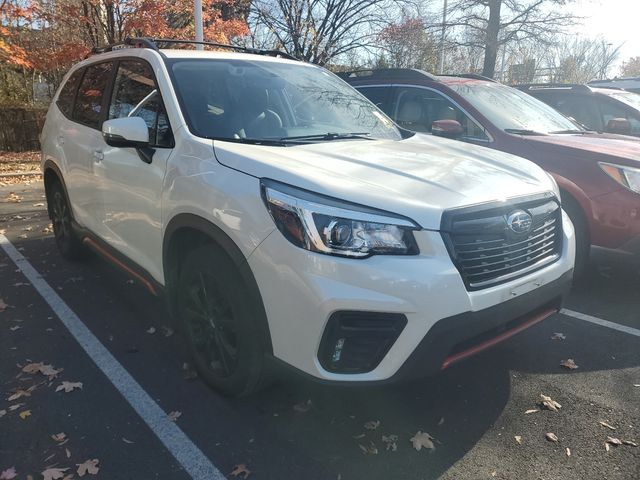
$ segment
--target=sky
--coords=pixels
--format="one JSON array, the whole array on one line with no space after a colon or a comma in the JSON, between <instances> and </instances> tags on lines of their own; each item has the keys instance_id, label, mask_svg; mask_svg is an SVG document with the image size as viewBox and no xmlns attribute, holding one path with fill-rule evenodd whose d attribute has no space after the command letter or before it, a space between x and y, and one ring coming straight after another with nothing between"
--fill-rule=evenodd
<instances>
[{"instance_id":1,"label":"sky","mask_svg":"<svg viewBox=\"0 0 640 480\"><path fill-rule=\"evenodd\" d=\"M575 27L575 32L581 36L595 37L601 35L615 46L623 44L617 64L612 70L612 74L618 74L621 63L631 57L640 56L640 0L576 0L573 5L565 7L577 15L584 17L583 24Z\"/></svg>"}]
</instances>

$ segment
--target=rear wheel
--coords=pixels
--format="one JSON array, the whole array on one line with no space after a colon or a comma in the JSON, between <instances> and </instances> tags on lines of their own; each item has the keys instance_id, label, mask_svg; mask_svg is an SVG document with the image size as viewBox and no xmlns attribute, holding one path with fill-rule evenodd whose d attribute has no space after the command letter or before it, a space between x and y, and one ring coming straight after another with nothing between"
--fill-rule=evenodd
<instances>
[{"instance_id":1,"label":"rear wheel","mask_svg":"<svg viewBox=\"0 0 640 480\"><path fill-rule=\"evenodd\" d=\"M572 221L574 227L576 240L576 255L574 271L574 278L579 279L583 276L588 266L589 261L590 247L591 242L589 233L588 224L584 212L576 200L566 192L562 192L562 207Z\"/></svg>"},{"instance_id":2,"label":"rear wheel","mask_svg":"<svg viewBox=\"0 0 640 480\"><path fill-rule=\"evenodd\" d=\"M52 222L54 235L58 249L63 257L69 260L81 260L86 258L87 252L81 241L76 235L73 230L71 209L60 181L55 180L48 191L47 198L50 216Z\"/></svg>"},{"instance_id":3,"label":"rear wheel","mask_svg":"<svg viewBox=\"0 0 640 480\"><path fill-rule=\"evenodd\" d=\"M258 390L263 383L265 349L256 320L259 314L248 299L247 288L234 263L218 249L209 244L191 252L182 265L178 283L177 310L195 365L201 376L210 386L230 396L245 396Z\"/></svg>"}]
</instances>

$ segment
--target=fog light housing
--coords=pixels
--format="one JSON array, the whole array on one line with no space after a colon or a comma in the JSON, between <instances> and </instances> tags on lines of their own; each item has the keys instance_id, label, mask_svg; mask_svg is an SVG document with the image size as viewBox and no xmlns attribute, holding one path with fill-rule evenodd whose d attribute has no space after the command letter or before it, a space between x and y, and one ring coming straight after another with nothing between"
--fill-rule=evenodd
<instances>
[{"instance_id":1,"label":"fog light housing","mask_svg":"<svg viewBox=\"0 0 640 480\"><path fill-rule=\"evenodd\" d=\"M365 373L371 371L377 367L397 339L408 322L404 314L390 313L350 311L341 311L332 314L325 329L321 342L318 355L319 362L324 369L330 372L348 374Z\"/></svg>"}]
</instances>

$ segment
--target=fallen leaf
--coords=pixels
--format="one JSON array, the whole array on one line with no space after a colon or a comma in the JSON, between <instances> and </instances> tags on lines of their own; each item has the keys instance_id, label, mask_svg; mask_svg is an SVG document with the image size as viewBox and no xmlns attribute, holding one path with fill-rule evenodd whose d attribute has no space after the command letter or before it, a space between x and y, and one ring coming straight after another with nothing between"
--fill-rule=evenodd
<instances>
[{"instance_id":1,"label":"fallen leaf","mask_svg":"<svg viewBox=\"0 0 640 480\"><path fill-rule=\"evenodd\" d=\"M62 432L59 432L61 433L51 435L51 438L58 443L63 442L66 440L66 434Z\"/></svg>"},{"instance_id":2,"label":"fallen leaf","mask_svg":"<svg viewBox=\"0 0 640 480\"><path fill-rule=\"evenodd\" d=\"M19 413L20 418L24 420L25 419L30 416L31 416L31 410L25 410Z\"/></svg>"},{"instance_id":3,"label":"fallen leaf","mask_svg":"<svg viewBox=\"0 0 640 480\"><path fill-rule=\"evenodd\" d=\"M165 337L169 337L173 335L174 334L174 330L171 328L166 326L162 326L161 328Z\"/></svg>"},{"instance_id":4,"label":"fallen leaf","mask_svg":"<svg viewBox=\"0 0 640 480\"><path fill-rule=\"evenodd\" d=\"M33 203L33 207L43 207L46 205L42 202L39 202L34 204Z\"/></svg>"},{"instance_id":5,"label":"fallen leaf","mask_svg":"<svg viewBox=\"0 0 640 480\"><path fill-rule=\"evenodd\" d=\"M522 436L516 436L514 437L516 442L521 445L522 443Z\"/></svg>"},{"instance_id":6,"label":"fallen leaf","mask_svg":"<svg viewBox=\"0 0 640 480\"><path fill-rule=\"evenodd\" d=\"M251 471L247 468L245 464L238 464L240 465L235 465L233 469L230 474L231 476L236 477L242 475L242 478L245 479L251 474Z\"/></svg>"},{"instance_id":7,"label":"fallen leaf","mask_svg":"<svg viewBox=\"0 0 640 480\"><path fill-rule=\"evenodd\" d=\"M179 411L173 411L168 414L170 421L174 422L183 414Z\"/></svg>"},{"instance_id":8,"label":"fallen leaf","mask_svg":"<svg viewBox=\"0 0 640 480\"><path fill-rule=\"evenodd\" d=\"M562 360L560 363L560 366L564 367L570 370L578 369L579 368L578 366L573 359L570 358L566 360Z\"/></svg>"},{"instance_id":9,"label":"fallen leaf","mask_svg":"<svg viewBox=\"0 0 640 480\"><path fill-rule=\"evenodd\" d=\"M0 410L0 418L4 416L5 414L6 416L7 411L3 409L4 410Z\"/></svg>"},{"instance_id":10,"label":"fallen leaf","mask_svg":"<svg viewBox=\"0 0 640 480\"><path fill-rule=\"evenodd\" d=\"M64 381L54 390L57 392L64 390L65 394L71 392L76 389L82 389L83 387L83 383L81 382L72 382Z\"/></svg>"},{"instance_id":11,"label":"fallen leaf","mask_svg":"<svg viewBox=\"0 0 640 480\"><path fill-rule=\"evenodd\" d=\"M22 197L21 197L13 192L10 192L8 196L6 198L8 202L15 203L19 203L22 201Z\"/></svg>"},{"instance_id":12,"label":"fallen leaf","mask_svg":"<svg viewBox=\"0 0 640 480\"><path fill-rule=\"evenodd\" d=\"M154 334L156 332L156 328L152 326L153 327L151 327L147 330L145 331L150 334Z\"/></svg>"},{"instance_id":13,"label":"fallen leaf","mask_svg":"<svg viewBox=\"0 0 640 480\"><path fill-rule=\"evenodd\" d=\"M365 455L376 455L378 454L378 450L374 443L370 442L369 446L365 446L359 443L359 447Z\"/></svg>"},{"instance_id":14,"label":"fallen leaf","mask_svg":"<svg viewBox=\"0 0 640 480\"><path fill-rule=\"evenodd\" d=\"M565 449L567 457L570 457L571 455L571 451L569 447L565 447L567 448Z\"/></svg>"},{"instance_id":15,"label":"fallen leaf","mask_svg":"<svg viewBox=\"0 0 640 480\"><path fill-rule=\"evenodd\" d=\"M28 397L31 395L29 391L18 389L14 394L7 398L7 401L11 402L18 399L22 397Z\"/></svg>"},{"instance_id":16,"label":"fallen leaf","mask_svg":"<svg viewBox=\"0 0 640 480\"><path fill-rule=\"evenodd\" d=\"M9 406L9 411L14 411L24 405L26 404L24 403L20 403L16 404Z\"/></svg>"},{"instance_id":17,"label":"fallen leaf","mask_svg":"<svg viewBox=\"0 0 640 480\"><path fill-rule=\"evenodd\" d=\"M354 439L361 439L365 437L366 435L364 433L357 435L353 436Z\"/></svg>"},{"instance_id":18,"label":"fallen leaf","mask_svg":"<svg viewBox=\"0 0 640 480\"><path fill-rule=\"evenodd\" d=\"M545 395L541 394L541 405L547 409L556 412L560 409L561 409L561 405L550 397Z\"/></svg>"},{"instance_id":19,"label":"fallen leaf","mask_svg":"<svg viewBox=\"0 0 640 480\"><path fill-rule=\"evenodd\" d=\"M372 420L374 421L369 421L364 424L364 428L368 430L375 430L379 427L380 423L380 421L376 420Z\"/></svg>"},{"instance_id":20,"label":"fallen leaf","mask_svg":"<svg viewBox=\"0 0 640 480\"><path fill-rule=\"evenodd\" d=\"M554 333L551 338L553 340L565 340L566 338L566 336L562 333Z\"/></svg>"},{"instance_id":21,"label":"fallen leaf","mask_svg":"<svg viewBox=\"0 0 640 480\"><path fill-rule=\"evenodd\" d=\"M607 436L606 441L607 444L609 444L617 446L622 445L622 441L617 438L613 437Z\"/></svg>"},{"instance_id":22,"label":"fallen leaf","mask_svg":"<svg viewBox=\"0 0 640 480\"><path fill-rule=\"evenodd\" d=\"M69 449L67 448L65 448L66 457L69 458L71 457L71 453Z\"/></svg>"},{"instance_id":23,"label":"fallen leaf","mask_svg":"<svg viewBox=\"0 0 640 480\"><path fill-rule=\"evenodd\" d=\"M559 442L559 440L557 436L553 433L552 432L548 432L545 436L546 436L547 440L554 442Z\"/></svg>"},{"instance_id":24,"label":"fallen leaf","mask_svg":"<svg viewBox=\"0 0 640 480\"><path fill-rule=\"evenodd\" d=\"M634 384L634 387L640 387L640 384Z\"/></svg>"},{"instance_id":25,"label":"fallen leaf","mask_svg":"<svg viewBox=\"0 0 640 480\"><path fill-rule=\"evenodd\" d=\"M599 421L599 424L602 426L607 428L611 430L616 430L616 428L604 421Z\"/></svg>"},{"instance_id":26,"label":"fallen leaf","mask_svg":"<svg viewBox=\"0 0 640 480\"><path fill-rule=\"evenodd\" d=\"M22 372L30 374L40 373L46 376L51 380L57 377L57 375L63 371L63 369L56 369L51 365L47 365L41 362L37 363L30 363L23 367Z\"/></svg>"},{"instance_id":27,"label":"fallen leaf","mask_svg":"<svg viewBox=\"0 0 640 480\"><path fill-rule=\"evenodd\" d=\"M21 326L15 325L17 326L10 327L10 331L16 331L22 328Z\"/></svg>"},{"instance_id":28,"label":"fallen leaf","mask_svg":"<svg viewBox=\"0 0 640 480\"><path fill-rule=\"evenodd\" d=\"M622 443L626 445L634 447L638 447L638 444L632 441L628 440L622 440Z\"/></svg>"},{"instance_id":29,"label":"fallen leaf","mask_svg":"<svg viewBox=\"0 0 640 480\"><path fill-rule=\"evenodd\" d=\"M31 363L26 365L22 368L22 372L29 374L34 374L39 372L41 367L43 366L42 362L38 362L40 363Z\"/></svg>"},{"instance_id":30,"label":"fallen leaf","mask_svg":"<svg viewBox=\"0 0 640 480\"><path fill-rule=\"evenodd\" d=\"M383 435L382 437L382 441L385 445L386 450L388 451L390 450L394 452L397 451L397 446L398 436L396 435L391 435L387 436Z\"/></svg>"},{"instance_id":31,"label":"fallen leaf","mask_svg":"<svg viewBox=\"0 0 640 480\"><path fill-rule=\"evenodd\" d=\"M610 451L610 447L608 443L605 442L605 449L608 453Z\"/></svg>"},{"instance_id":32,"label":"fallen leaf","mask_svg":"<svg viewBox=\"0 0 640 480\"><path fill-rule=\"evenodd\" d=\"M434 450L435 446L433 442L434 438L429 435L430 434L419 431L409 440L417 451L420 451L423 447L427 449Z\"/></svg>"},{"instance_id":33,"label":"fallen leaf","mask_svg":"<svg viewBox=\"0 0 640 480\"><path fill-rule=\"evenodd\" d=\"M442 426L444 424L445 420L444 416L443 418L442 416L441 418L437 424L437 426Z\"/></svg>"},{"instance_id":34,"label":"fallen leaf","mask_svg":"<svg viewBox=\"0 0 640 480\"><path fill-rule=\"evenodd\" d=\"M312 402L309 398L306 402L302 402L293 406L293 410L299 413L305 413L309 411L312 407Z\"/></svg>"},{"instance_id":35,"label":"fallen leaf","mask_svg":"<svg viewBox=\"0 0 640 480\"><path fill-rule=\"evenodd\" d=\"M0 312L3 312L8 306L1 297L0 299Z\"/></svg>"},{"instance_id":36,"label":"fallen leaf","mask_svg":"<svg viewBox=\"0 0 640 480\"><path fill-rule=\"evenodd\" d=\"M539 409L529 409L524 412L525 414L529 414L536 413L540 411Z\"/></svg>"},{"instance_id":37,"label":"fallen leaf","mask_svg":"<svg viewBox=\"0 0 640 480\"><path fill-rule=\"evenodd\" d=\"M8 468L10 469L5 470L0 473L0 480L10 480L14 479L17 475L16 471L15 466L13 467Z\"/></svg>"},{"instance_id":38,"label":"fallen leaf","mask_svg":"<svg viewBox=\"0 0 640 480\"><path fill-rule=\"evenodd\" d=\"M64 473L70 468L62 468L50 467L40 473L44 476L43 480L58 480L64 477Z\"/></svg>"},{"instance_id":39,"label":"fallen leaf","mask_svg":"<svg viewBox=\"0 0 640 480\"><path fill-rule=\"evenodd\" d=\"M98 459L90 459L81 464L76 464L77 468L77 474L81 477L86 474L95 475L98 473L99 469L98 465L99 461Z\"/></svg>"},{"instance_id":40,"label":"fallen leaf","mask_svg":"<svg viewBox=\"0 0 640 480\"><path fill-rule=\"evenodd\" d=\"M129 444L133 444L136 443L132 441L127 439L124 437L122 437L122 441L125 443Z\"/></svg>"}]
</instances>

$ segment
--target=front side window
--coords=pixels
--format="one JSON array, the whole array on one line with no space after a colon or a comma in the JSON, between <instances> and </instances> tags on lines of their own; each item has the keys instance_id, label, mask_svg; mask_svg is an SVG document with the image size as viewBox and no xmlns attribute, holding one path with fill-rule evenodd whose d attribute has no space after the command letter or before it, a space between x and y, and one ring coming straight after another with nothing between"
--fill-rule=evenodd
<instances>
[{"instance_id":1,"label":"front side window","mask_svg":"<svg viewBox=\"0 0 640 480\"><path fill-rule=\"evenodd\" d=\"M478 110L491 122L498 128L510 133L523 134L545 134L563 132L581 131L582 127L543 102L521 91L498 83L480 82L460 82L447 85L461 96Z\"/></svg>"},{"instance_id":2,"label":"front side window","mask_svg":"<svg viewBox=\"0 0 640 480\"><path fill-rule=\"evenodd\" d=\"M462 138L488 141L488 137L475 121L473 120L452 102L437 92L425 89L412 87L398 87L392 115L399 125L407 129L419 132L431 133L433 122L439 120L457 120L463 128Z\"/></svg>"},{"instance_id":3,"label":"front side window","mask_svg":"<svg viewBox=\"0 0 640 480\"><path fill-rule=\"evenodd\" d=\"M112 63L108 62L92 65L87 67L79 88L73 112L73 119L92 128L99 129L101 126L102 113L104 94L110 79L112 68Z\"/></svg>"},{"instance_id":4,"label":"front side window","mask_svg":"<svg viewBox=\"0 0 640 480\"><path fill-rule=\"evenodd\" d=\"M640 115L634 115L630 108L614 100L605 97L599 99L602 116L605 127L608 125L609 121L615 118L623 118L629 121L631 128L631 134L635 135L640 133ZM617 98L614 94L610 96ZM633 93L629 95L638 95Z\"/></svg>"},{"instance_id":5,"label":"front side window","mask_svg":"<svg viewBox=\"0 0 640 480\"><path fill-rule=\"evenodd\" d=\"M376 138L398 140L403 137L390 119L362 95L336 76L321 68L301 63L287 63L272 61L224 59L186 60L181 59L171 62L172 78L190 129L196 135L208 138L256 143L303 143L315 141Z\"/></svg>"},{"instance_id":6,"label":"front side window","mask_svg":"<svg viewBox=\"0 0 640 480\"><path fill-rule=\"evenodd\" d=\"M80 69L72 73L61 90L56 103L65 116L71 117L74 99L78 88L78 84L83 73L84 69Z\"/></svg>"},{"instance_id":7,"label":"front side window","mask_svg":"<svg viewBox=\"0 0 640 480\"><path fill-rule=\"evenodd\" d=\"M157 147L171 147L173 143L172 133L162 99L150 66L144 62L133 60L126 60L119 63L109 110L109 119L131 117L141 117L145 122L149 130L150 145Z\"/></svg>"},{"instance_id":8,"label":"front side window","mask_svg":"<svg viewBox=\"0 0 640 480\"><path fill-rule=\"evenodd\" d=\"M555 98L553 103L547 102L559 111L565 115L572 118L590 130L601 131L603 130L602 120L593 96L589 95L578 95L570 94L566 95L558 94Z\"/></svg>"}]
</instances>

